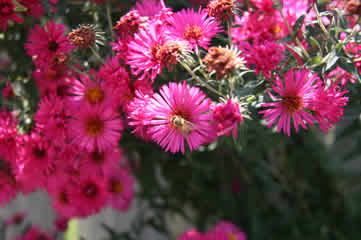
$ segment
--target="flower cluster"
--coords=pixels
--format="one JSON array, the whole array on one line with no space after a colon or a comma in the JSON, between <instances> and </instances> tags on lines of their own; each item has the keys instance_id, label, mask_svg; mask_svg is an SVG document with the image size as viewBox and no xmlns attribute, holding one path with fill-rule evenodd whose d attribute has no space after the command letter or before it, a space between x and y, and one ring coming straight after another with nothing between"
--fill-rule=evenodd
<instances>
[{"instance_id":1,"label":"flower cluster","mask_svg":"<svg viewBox=\"0 0 361 240\"><path fill-rule=\"evenodd\" d=\"M179 240L246 240L246 235L242 232L240 231L238 227L231 223L232 222L220 221L214 228L203 234L194 229L185 232L180 236L176 239Z\"/></svg>"}]
</instances>

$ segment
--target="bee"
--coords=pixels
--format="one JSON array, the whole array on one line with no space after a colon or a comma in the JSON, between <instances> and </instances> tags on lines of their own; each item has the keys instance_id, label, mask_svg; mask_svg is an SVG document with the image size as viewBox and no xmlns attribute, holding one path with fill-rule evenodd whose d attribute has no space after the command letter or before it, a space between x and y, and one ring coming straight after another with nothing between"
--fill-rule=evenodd
<instances>
[{"instance_id":1,"label":"bee","mask_svg":"<svg viewBox=\"0 0 361 240\"><path fill-rule=\"evenodd\" d=\"M180 131L185 135L189 135L194 128L194 127L192 123L186 120L182 117L178 115L173 115L170 119L170 121L175 128Z\"/></svg>"}]
</instances>

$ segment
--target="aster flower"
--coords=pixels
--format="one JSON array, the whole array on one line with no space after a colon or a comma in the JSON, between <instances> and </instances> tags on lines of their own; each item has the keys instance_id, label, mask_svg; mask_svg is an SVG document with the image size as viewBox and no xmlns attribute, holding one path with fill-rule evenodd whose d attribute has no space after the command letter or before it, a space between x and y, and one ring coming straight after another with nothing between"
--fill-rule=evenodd
<instances>
[{"instance_id":1,"label":"aster flower","mask_svg":"<svg viewBox=\"0 0 361 240\"><path fill-rule=\"evenodd\" d=\"M237 226L234 225L230 222L221 221L215 226L214 231L215 233L219 232L218 233L222 232L227 234L229 240L246 240L246 235L242 232L240 230ZM218 240L218 238L215 238L215 240ZM212 240L212 238L209 239Z\"/></svg>"},{"instance_id":2,"label":"aster flower","mask_svg":"<svg viewBox=\"0 0 361 240\"><path fill-rule=\"evenodd\" d=\"M28 231L25 234L22 238L15 238L18 240L39 240L37 239L46 240L55 240L55 237L42 231L41 229L36 226L32 225Z\"/></svg>"},{"instance_id":3,"label":"aster flower","mask_svg":"<svg viewBox=\"0 0 361 240\"><path fill-rule=\"evenodd\" d=\"M98 213L106 204L109 198L108 192L106 191L106 187L105 183L103 179L95 175L81 175L77 182L77 187L72 189L71 195L73 203L77 208L78 215L81 217L86 217Z\"/></svg>"},{"instance_id":4,"label":"aster flower","mask_svg":"<svg viewBox=\"0 0 361 240\"><path fill-rule=\"evenodd\" d=\"M34 116L34 120L36 121L36 125L39 131L48 139L58 146L64 144L66 137L66 124L69 117L68 109L65 105L65 101L57 96L52 95L50 96L41 98L38 109Z\"/></svg>"},{"instance_id":5,"label":"aster flower","mask_svg":"<svg viewBox=\"0 0 361 240\"><path fill-rule=\"evenodd\" d=\"M100 151L97 149L93 150L95 151L87 152L85 153L81 164L84 164L88 166L86 167L91 169L90 171L95 173L99 173L102 176L107 169L111 169L119 165L122 159L122 155L123 153L118 149L111 149L104 151Z\"/></svg>"},{"instance_id":6,"label":"aster flower","mask_svg":"<svg viewBox=\"0 0 361 240\"><path fill-rule=\"evenodd\" d=\"M218 23L216 22L214 17L208 17L208 14L206 10L201 8L196 12L192 9L184 9L174 14L173 15L170 20L171 25L169 30L172 35L180 39L187 41L191 47L198 51L198 46L200 46L207 49L209 45L212 38L218 33L222 31L222 29Z\"/></svg>"},{"instance_id":7,"label":"aster flower","mask_svg":"<svg viewBox=\"0 0 361 240\"><path fill-rule=\"evenodd\" d=\"M211 110L213 114L213 118L214 124L216 128L217 134L217 136L226 135L230 133L232 130L233 137L236 138L237 136L237 127L240 122L244 122L241 114L239 105L231 99L227 99L227 103L219 103L211 106Z\"/></svg>"},{"instance_id":8,"label":"aster flower","mask_svg":"<svg viewBox=\"0 0 361 240\"><path fill-rule=\"evenodd\" d=\"M100 151L104 151L112 148L116 146L118 141L121 136L121 130L123 129L122 122L117 114L113 108L106 107L102 105L95 105L83 104L79 110L73 112L72 115L73 119L70 120L68 128L69 132L69 136L72 139L73 143L79 145L80 147L89 151L94 151L96 148Z\"/></svg>"},{"instance_id":9,"label":"aster flower","mask_svg":"<svg viewBox=\"0 0 361 240\"><path fill-rule=\"evenodd\" d=\"M80 25L79 28L75 29L71 32L68 35L68 40L73 44L80 48L81 50L85 50L85 49L94 45L96 40L96 32L94 28L93 30L93 27L89 25Z\"/></svg>"},{"instance_id":10,"label":"aster flower","mask_svg":"<svg viewBox=\"0 0 361 240\"><path fill-rule=\"evenodd\" d=\"M25 45L25 48L28 54L33 57L35 62L39 65L49 64L57 55L63 55L69 52L74 48L67 39L65 32L65 24L57 24L53 21L48 22L45 26L41 27L37 26L32 30L27 42Z\"/></svg>"},{"instance_id":11,"label":"aster flower","mask_svg":"<svg viewBox=\"0 0 361 240\"><path fill-rule=\"evenodd\" d=\"M122 33L131 34L131 35L138 32L139 28L141 28L144 21L141 17L138 11L136 10L130 10L126 15L122 16L115 26L112 28ZM139 2L136 3L139 4Z\"/></svg>"},{"instance_id":12,"label":"aster flower","mask_svg":"<svg viewBox=\"0 0 361 240\"><path fill-rule=\"evenodd\" d=\"M7 161L14 164L21 154L22 150L22 145L23 137L19 135L17 129L16 129L18 121L7 111L0 111L0 157Z\"/></svg>"},{"instance_id":13,"label":"aster flower","mask_svg":"<svg viewBox=\"0 0 361 240\"><path fill-rule=\"evenodd\" d=\"M239 45L242 52L243 52L243 56L246 62L246 66L250 68L255 67L256 73L260 75L261 71L266 78L271 78L271 71L275 69L281 60L282 58L282 50L281 46L276 43L278 42L266 40L262 42L255 41L251 46L248 42L244 42Z\"/></svg>"},{"instance_id":14,"label":"aster flower","mask_svg":"<svg viewBox=\"0 0 361 240\"><path fill-rule=\"evenodd\" d=\"M108 168L105 174L104 179L105 177L106 187L107 191L110 196L110 203L113 208L123 212L129 209L131 203L133 199L134 191L134 180L130 174L126 170L119 168Z\"/></svg>"},{"instance_id":15,"label":"aster flower","mask_svg":"<svg viewBox=\"0 0 361 240\"><path fill-rule=\"evenodd\" d=\"M182 234L182 235L177 238L177 240L206 240L205 236L204 236L199 232L195 229L190 230L186 231Z\"/></svg>"},{"instance_id":16,"label":"aster flower","mask_svg":"<svg viewBox=\"0 0 361 240\"><path fill-rule=\"evenodd\" d=\"M127 107L128 123L128 125L133 127L135 128L132 132L132 133L146 141L150 140L151 136L147 133L149 125L148 125L150 120L152 120L152 115L147 109L151 101L152 95L143 94L142 92L137 91L136 93L137 97L130 101Z\"/></svg>"},{"instance_id":17,"label":"aster flower","mask_svg":"<svg viewBox=\"0 0 361 240\"><path fill-rule=\"evenodd\" d=\"M141 1L137 1L135 7L135 8L141 16L153 17L160 13L162 9L166 8L164 1L165 0L143 0Z\"/></svg>"},{"instance_id":18,"label":"aster flower","mask_svg":"<svg viewBox=\"0 0 361 240\"><path fill-rule=\"evenodd\" d=\"M49 195L52 199L52 205L58 214L65 217L73 217L77 215L77 209L73 202L71 194L77 186L72 181L69 175L64 172L54 174L54 175L48 178L46 189Z\"/></svg>"},{"instance_id":19,"label":"aster flower","mask_svg":"<svg viewBox=\"0 0 361 240\"><path fill-rule=\"evenodd\" d=\"M113 94L111 89L105 86L105 82L101 79L95 78L95 82L90 76L81 74L77 76L79 79L74 80L72 86L69 90L70 95L69 98L69 104L73 107L78 107L79 105L86 104L94 105L101 104L105 105L112 104L112 98ZM91 76L96 76L95 71L90 71Z\"/></svg>"},{"instance_id":20,"label":"aster flower","mask_svg":"<svg viewBox=\"0 0 361 240\"><path fill-rule=\"evenodd\" d=\"M68 229L68 225L70 220L70 218L61 216L59 217L58 217L54 220L54 224L57 232L64 232Z\"/></svg>"},{"instance_id":21,"label":"aster flower","mask_svg":"<svg viewBox=\"0 0 361 240\"><path fill-rule=\"evenodd\" d=\"M11 0L0 0L0 27L1 31L5 32L7 27L7 24L8 20L12 20L18 23L24 22L22 21L24 20L14 13L15 6Z\"/></svg>"},{"instance_id":22,"label":"aster flower","mask_svg":"<svg viewBox=\"0 0 361 240\"><path fill-rule=\"evenodd\" d=\"M349 91L343 90L339 87L337 83L332 83L328 86L320 82L320 85L314 97L314 102L311 107L315 114L315 117L319 124L322 131L327 134L328 130L334 126L340 120L344 113L343 107L347 105L348 97L343 96Z\"/></svg>"},{"instance_id":23,"label":"aster flower","mask_svg":"<svg viewBox=\"0 0 361 240\"><path fill-rule=\"evenodd\" d=\"M163 67L176 63L179 56L187 51L187 46L183 42L172 39L165 33L165 28L157 24L153 23L146 29L142 29L134 36L134 40L128 43L128 52L127 63L132 69L132 73L135 75L140 75L137 80L142 80L149 79L153 82L157 75L161 73Z\"/></svg>"},{"instance_id":24,"label":"aster flower","mask_svg":"<svg viewBox=\"0 0 361 240\"><path fill-rule=\"evenodd\" d=\"M204 93L197 87L191 87L184 82L177 84L172 82L167 85L162 86L159 93L154 94L148 109L154 119L149 122L150 126L148 132L152 137L152 139L167 151L171 151L173 153L181 151L183 154L185 150L184 144L184 140L186 140L191 151L194 149L198 149L201 144L212 141L215 137L215 133L211 125L212 115L209 111L210 109L210 99L207 99Z\"/></svg>"},{"instance_id":25,"label":"aster flower","mask_svg":"<svg viewBox=\"0 0 361 240\"><path fill-rule=\"evenodd\" d=\"M7 160L0 159L0 187L1 185L0 192L0 206L5 206L3 205L13 200L17 195L18 190L19 192L19 185L17 181L16 182L15 173L16 175L15 169L10 162L6 161Z\"/></svg>"},{"instance_id":26,"label":"aster flower","mask_svg":"<svg viewBox=\"0 0 361 240\"><path fill-rule=\"evenodd\" d=\"M291 135L291 124L292 121L297 133L300 125L305 129L307 129L305 122L311 125L314 124L315 117L313 116L306 110L310 108L316 95L317 86L315 82L317 75L310 75L307 70L298 71L294 70L289 70L284 77L284 84L278 76L272 85L272 89L281 97L277 98L268 91L268 93L272 99L275 99L275 102L262 104L262 107L271 107L269 109L258 112L261 113L268 123L268 127L271 127L278 118L277 128L277 132L280 132L283 128L283 132L289 136Z\"/></svg>"}]
</instances>

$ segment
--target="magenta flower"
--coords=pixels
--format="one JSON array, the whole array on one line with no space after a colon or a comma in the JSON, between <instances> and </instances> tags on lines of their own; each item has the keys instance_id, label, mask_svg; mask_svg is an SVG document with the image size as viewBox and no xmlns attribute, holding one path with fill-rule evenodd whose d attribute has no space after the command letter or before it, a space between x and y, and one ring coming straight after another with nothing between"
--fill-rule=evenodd
<instances>
[{"instance_id":1,"label":"magenta flower","mask_svg":"<svg viewBox=\"0 0 361 240\"><path fill-rule=\"evenodd\" d=\"M55 24L54 20L49 22L45 26L41 27L37 26L32 30L27 43L25 44L25 48L30 56L32 56L35 62L39 66L46 65L50 63L55 59L57 55L63 55L67 53L75 47L71 45L67 38L65 34L65 24Z\"/></svg>"},{"instance_id":2,"label":"magenta flower","mask_svg":"<svg viewBox=\"0 0 361 240\"><path fill-rule=\"evenodd\" d=\"M113 168L108 168L104 176L106 184L106 189L110 197L110 203L113 208L123 212L129 209L134 196L134 180L130 174L125 170L119 167L115 167Z\"/></svg>"},{"instance_id":3,"label":"magenta flower","mask_svg":"<svg viewBox=\"0 0 361 240\"><path fill-rule=\"evenodd\" d=\"M103 105L95 105L83 104L79 110L72 112L73 119L70 120L68 129L69 131L69 135L72 139L74 143L87 150L91 152L97 149L100 151L104 151L112 148L117 146L117 143L121 136L121 132L123 129L122 122L117 114L113 108L108 108Z\"/></svg>"},{"instance_id":4,"label":"magenta flower","mask_svg":"<svg viewBox=\"0 0 361 240\"><path fill-rule=\"evenodd\" d=\"M129 64L132 69L132 74L137 75L141 74L138 78L138 80L151 79L152 82L156 77L162 70L161 62L158 56L158 53L160 49L166 42L169 38L164 32L164 28L157 24L150 24L147 29L142 29L134 36L134 40L129 42L128 47L128 51L127 64Z\"/></svg>"},{"instance_id":5,"label":"magenta flower","mask_svg":"<svg viewBox=\"0 0 361 240\"><path fill-rule=\"evenodd\" d=\"M13 0L0 0L0 30L4 32L6 31L7 25L8 20L12 20L18 23L24 22L23 21L23 19L16 15L14 11L15 7L15 6L12 1Z\"/></svg>"},{"instance_id":6,"label":"magenta flower","mask_svg":"<svg viewBox=\"0 0 361 240\"><path fill-rule=\"evenodd\" d=\"M227 103L219 103L211 106L211 110L213 114L213 118L214 124L216 128L217 134L217 136L225 135L229 135L229 131L230 133L232 130L233 137L236 138L237 136L237 127L241 121L243 123L243 119L240 110L239 104L236 102L232 101L232 99L228 99Z\"/></svg>"},{"instance_id":7,"label":"magenta flower","mask_svg":"<svg viewBox=\"0 0 361 240\"><path fill-rule=\"evenodd\" d=\"M246 240L246 235L242 232L240 230L237 226L234 225L230 222L220 221L215 227L214 232L223 232L227 234L230 240ZM218 238L214 239L217 240L218 240ZM208 239L211 240L212 238Z\"/></svg>"},{"instance_id":8,"label":"magenta flower","mask_svg":"<svg viewBox=\"0 0 361 240\"><path fill-rule=\"evenodd\" d=\"M272 126L274 122L278 119L277 128L277 132L280 132L283 128L283 132L289 136L291 135L291 124L292 121L297 133L300 125L305 129L307 129L305 122L311 125L314 124L315 117L308 112L315 96L316 96L317 85L315 81L317 76L312 74L309 78L309 72L306 70L299 71L293 70L289 70L284 77L284 84L278 76L271 88L281 97L277 98L268 91L269 96L277 102L265 103L261 107L271 107L269 109L258 112L261 113L268 123L268 127Z\"/></svg>"},{"instance_id":9,"label":"magenta flower","mask_svg":"<svg viewBox=\"0 0 361 240\"><path fill-rule=\"evenodd\" d=\"M176 239L179 240L208 240L202 235L203 234L199 232L195 229L190 229L192 230L189 230L185 232L180 236Z\"/></svg>"},{"instance_id":10,"label":"magenta flower","mask_svg":"<svg viewBox=\"0 0 361 240\"><path fill-rule=\"evenodd\" d=\"M322 84L317 91L314 97L314 102L311 107L312 111L315 113L315 117L319 124L322 131L327 134L328 130L334 126L340 120L344 113L343 107L347 105L348 97L343 96L349 91L343 90L337 84L333 83L327 87Z\"/></svg>"},{"instance_id":11,"label":"magenta flower","mask_svg":"<svg viewBox=\"0 0 361 240\"><path fill-rule=\"evenodd\" d=\"M137 10L141 16L153 17L154 16L160 13L162 9L166 8L165 4L163 0L145 0L141 1L137 1L137 2L135 6L135 10Z\"/></svg>"},{"instance_id":12,"label":"magenta flower","mask_svg":"<svg viewBox=\"0 0 361 240\"><path fill-rule=\"evenodd\" d=\"M209 45L212 38L218 33L222 31L222 27L216 22L215 18L211 17L208 17L208 14L206 10L201 8L196 12L192 9L184 9L172 15L170 19L171 26L169 30L171 34L180 39L187 41L191 47L198 51L198 46L200 46L207 49Z\"/></svg>"},{"instance_id":13,"label":"magenta flower","mask_svg":"<svg viewBox=\"0 0 361 240\"><path fill-rule=\"evenodd\" d=\"M171 151L173 153L181 151L183 154L185 150L184 144L184 140L186 140L191 151L194 149L198 149L201 144L212 141L215 137L215 132L210 122L212 119L212 115L209 111L211 102L199 88L195 87L191 87L184 82L177 84L172 82L167 85L163 85L160 90L160 94L154 94L148 109L152 115L152 118L148 132L153 137L151 138L167 151Z\"/></svg>"}]
</instances>

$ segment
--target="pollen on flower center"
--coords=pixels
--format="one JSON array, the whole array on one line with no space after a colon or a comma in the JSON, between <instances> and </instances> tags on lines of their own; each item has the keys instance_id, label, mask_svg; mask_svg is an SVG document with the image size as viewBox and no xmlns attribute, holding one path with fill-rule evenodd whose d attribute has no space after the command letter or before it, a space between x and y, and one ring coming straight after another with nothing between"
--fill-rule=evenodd
<instances>
[{"instance_id":1,"label":"pollen on flower center","mask_svg":"<svg viewBox=\"0 0 361 240\"><path fill-rule=\"evenodd\" d=\"M294 95L290 96L284 96L282 100L282 104L285 109L288 113L293 113L299 111L303 106L303 102L301 97L296 95L297 96L293 96Z\"/></svg>"},{"instance_id":2,"label":"pollen on flower center","mask_svg":"<svg viewBox=\"0 0 361 240\"><path fill-rule=\"evenodd\" d=\"M156 54L156 57L162 65L166 66L170 65L178 63L177 62L177 60L182 51L182 47L180 43L175 41L169 41L164 44L164 45L160 47Z\"/></svg>"},{"instance_id":3,"label":"pollen on flower center","mask_svg":"<svg viewBox=\"0 0 361 240\"><path fill-rule=\"evenodd\" d=\"M228 233L229 240L238 240L238 238L232 233Z\"/></svg>"},{"instance_id":4,"label":"pollen on flower center","mask_svg":"<svg viewBox=\"0 0 361 240\"><path fill-rule=\"evenodd\" d=\"M170 118L170 122L173 128L177 129L179 131L184 135L189 135L192 130L192 124L180 115L174 115Z\"/></svg>"},{"instance_id":5,"label":"pollen on flower center","mask_svg":"<svg viewBox=\"0 0 361 240\"><path fill-rule=\"evenodd\" d=\"M58 50L59 46L57 42L53 40L49 42L48 45L48 49L53 52L56 52Z\"/></svg>"},{"instance_id":6,"label":"pollen on flower center","mask_svg":"<svg viewBox=\"0 0 361 240\"><path fill-rule=\"evenodd\" d=\"M100 119L98 117L95 117L87 119L85 126L85 130L90 136L94 137L98 136L102 134L104 130L104 122Z\"/></svg>"},{"instance_id":7,"label":"pollen on flower center","mask_svg":"<svg viewBox=\"0 0 361 240\"><path fill-rule=\"evenodd\" d=\"M201 39L204 35L204 33L201 27L198 26L193 24L194 25L187 25L184 32L184 38L189 41L191 40L195 40L197 41Z\"/></svg>"},{"instance_id":8,"label":"pollen on flower center","mask_svg":"<svg viewBox=\"0 0 361 240\"><path fill-rule=\"evenodd\" d=\"M94 198L97 194L98 193L98 189L97 186L91 183L90 183L86 185L83 190L84 195L90 198Z\"/></svg>"},{"instance_id":9,"label":"pollen on flower center","mask_svg":"<svg viewBox=\"0 0 361 240\"><path fill-rule=\"evenodd\" d=\"M85 94L85 98L87 99L89 103L94 105L94 104L103 102L104 98L104 91L98 87L93 87L95 88L90 88L86 90Z\"/></svg>"},{"instance_id":10,"label":"pollen on flower center","mask_svg":"<svg viewBox=\"0 0 361 240\"><path fill-rule=\"evenodd\" d=\"M124 191L124 187L122 183L118 180L113 179L110 184L111 186L110 185L111 190L110 188L111 193L118 195L122 193Z\"/></svg>"},{"instance_id":11,"label":"pollen on flower center","mask_svg":"<svg viewBox=\"0 0 361 240\"><path fill-rule=\"evenodd\" d=\"M151 46L151 52L153 59L157 60L159 49L160 51L161 45L157 43L153 43Z\"/></svg>"}]
</instances>

